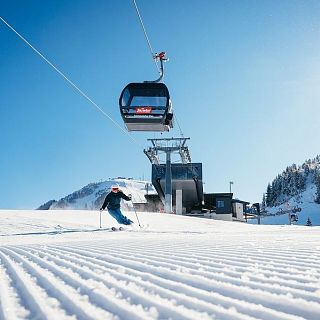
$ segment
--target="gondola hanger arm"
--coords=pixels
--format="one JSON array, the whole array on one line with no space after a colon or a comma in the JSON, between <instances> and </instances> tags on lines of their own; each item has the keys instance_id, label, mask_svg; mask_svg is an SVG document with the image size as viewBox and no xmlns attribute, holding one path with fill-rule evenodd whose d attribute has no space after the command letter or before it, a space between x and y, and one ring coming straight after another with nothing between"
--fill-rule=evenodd
<instances>
[{"instance_id":1,"label":"gondola hanger arm","mask_svg":"<svg viewBox=\"0 0 320 320\"><path fill-rule=\"evenodd\" d=\"M160 77L157 79L153 81L143 81L146 83L156 83L161 82L164 76L164 69L163 62L166 62L170 60L164 56L167 54L164 52L160 52L158 55L157 52L154 56L154 60L156 61L160 61Z\"/></svg>"}]
</instances>

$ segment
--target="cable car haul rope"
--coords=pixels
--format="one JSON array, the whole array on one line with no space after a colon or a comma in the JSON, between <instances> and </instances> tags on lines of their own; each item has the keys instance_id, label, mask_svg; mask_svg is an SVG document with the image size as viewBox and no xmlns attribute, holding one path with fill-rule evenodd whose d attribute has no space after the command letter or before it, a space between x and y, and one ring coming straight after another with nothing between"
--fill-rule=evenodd
<instances>
[{"instance_id":1,"label":"cable car haul rope","mask_svg":"<svg viewBox=\"0 0 320 320\"><path fill-rule=\"evenodd\" d=\"M126 133L134 142L138 142L127 132L130 131L143 131L160 132L169 131L173 126L173 117L172 104L170 98L169 91L165 84L162 82L164 74L163 62L167 61L164 51L158 54L154 54L141 16L135 0L133 0L134 5L145 35L153 59L160 74L159 78L153 81L146 81L139 83L129 83L123 90L119 99L120 112L125 125L127 129L127 131L97 104L72 81L40 52L33 46L15 29L5 20L0 15L0 20L36 53L85 98L100 112L122 131ZM160 62L160 69L157 63Z\"/></svg>"},{"instance_id":2,"label":"cable car haul rope","mask_svg":"<svg viewBox=\"0 0 320 320\"><path fill-rule=\"evenodd\" d=\"M75 89L86 99L100 112L106 117L117 127L127 135L129 136L132 141L138 144L137 140L132 136L116 121L107 113L85 93L57 67L38 50L28 41L13 27L5 20L0 16L0 20L11 30L25 43L38 55L49 65L65 80Z\"/></svg>"},{"instance_id":3,"label":"cable car haul rope","mask_svg":"<svg viewBox=\"0 0 320 320\"><path fill-rule=\"evenodd\" d=\"M128 131L141 131L160 132L169 131L173 126L173 111L168 88L162 81L164 76L164 70L163 63L167 60L165 52L154 54L149 38L140 13L137 4L135 0L133 0L134 5L144 33L147 43L160 74L159 78L153 81L146 81L139 83L130 83L122 90L119 100L120 113ZM160 61L160 71L158 67L157 61Z\"/></svg>"}]
</instances>

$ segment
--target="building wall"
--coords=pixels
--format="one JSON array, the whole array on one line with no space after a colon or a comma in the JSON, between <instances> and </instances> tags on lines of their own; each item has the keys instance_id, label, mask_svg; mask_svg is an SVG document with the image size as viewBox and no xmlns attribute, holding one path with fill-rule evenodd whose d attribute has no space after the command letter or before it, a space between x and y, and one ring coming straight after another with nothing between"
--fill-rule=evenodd
<instances>
[{"instance_id":1,"label":"building wall","mask_svg":"<svg viewBox=\"0 0 320 320\"><path fill-rule=\"evenodd\" d=\"M232 214L233 218L234 218L238 220L243 221L244 219L244 205L243 203L235 202L232 204L233 208L233 216Z\"/></svg>"},{"instance_id":2,"label":"building wall","mask_svg":"<svg viewBox=\"0 0 320 320\"><path fill-rule=\"evenodd\" d=\"M204 203L206 208L210 210L212 210L219 214L228 214L232 212L231 204L232 198L232 194L228 193L207 193L205 194L204 195Z\"/></svg>"},{"instance_id":3,"label":"building wall","mask_svg":"<svg viewBox=\"0 0 320 320\"><path fill-rule=\"evenodd\" d=\"M218 214L213 212L212 213L208 212L206 213L204 213L204 217L207 218L209 218L217 220L232 221L232 216L231 212L230 214L220 214L222 213Z\"/></svg>"},{"instance_id":4,"label":"building wall","mask_svg":"<svg viewBox=\"0 0 320 320\"><path fill-rule=\"evenodd\" d=\"M160 199L158 195L152 195L154 194L150 195L145 195L145 197L147 201L146 203L136 203L135 201L134 205L133 203L135 210L143 212L163 212L164 208L163 204Z\"/></svg>"},{"instance_id":5,"label":"building wall","mask_svg":"<svg viewBox=\"0 0 320 320\"><path fill-rule=\"evenodd\" d=\"M231 206L231 198L227 197L217 197L216 200L216 214L230 214L230 216L232 211Z\"/></svg>"},{"instance_id":6,"label":"building wall","mask_svg":"<svg viewBox=\"0 0 320 320\"><path fill-rule=\"evenodd\" d=\"M184 164L180 163L176 164L171 164L172 182L172 203L174 207L176 203L176 190L182 190L182 206L184 211L191 212L195 207L200 207L203 201L203 194L202 171L202 163L190 163ZM158 194L161 198L165 198L165 183L166 165L164 164L157 165L152 163L152 182Z\"/></svg>"}]
</instances>

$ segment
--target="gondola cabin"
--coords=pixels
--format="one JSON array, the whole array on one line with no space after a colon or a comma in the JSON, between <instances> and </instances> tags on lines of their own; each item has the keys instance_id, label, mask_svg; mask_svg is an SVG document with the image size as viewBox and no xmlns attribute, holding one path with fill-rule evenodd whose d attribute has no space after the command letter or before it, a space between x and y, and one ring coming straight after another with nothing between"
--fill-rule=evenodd
<instances>
[{"instance_id":1,"label":"gondola cabin","mask_svg":"<svg viewBox=\"0 0 320 320\"><path fill-rule=\"evenodd\" d=\"M173 115L169 92L165 84L154 82L146 82L142 83L129 83L123 90L119 99L120 112L128 131L153 131L160 132L169 131L173 126Z\"/></svg>"}]
</instances>

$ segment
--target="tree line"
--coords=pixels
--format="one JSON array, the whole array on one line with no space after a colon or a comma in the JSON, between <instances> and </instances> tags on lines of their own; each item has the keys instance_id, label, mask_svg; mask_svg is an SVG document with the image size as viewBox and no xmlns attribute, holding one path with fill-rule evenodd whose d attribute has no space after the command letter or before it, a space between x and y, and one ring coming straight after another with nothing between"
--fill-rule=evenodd
<instances>
[{"instance_id":1,"label":"tree line","mask_svg":"<svg viewBox=\"0 0 320 320\"><path fill-rule=\"evenodd\" d=\"M302 192L304 192L309 184L314 184L316 191L314 201L320 204L320 155L318 155L313 159L308 159L300 166L293 164L289 166L270 183L268 184L267 189L263 196L262 203L262 207L271 207L278 206L283 204L291 198L296 197L298 201Z\"/></svg>"}]
</instances>

